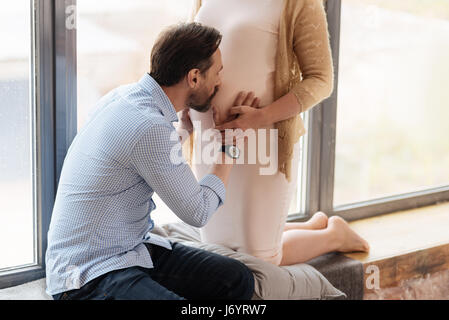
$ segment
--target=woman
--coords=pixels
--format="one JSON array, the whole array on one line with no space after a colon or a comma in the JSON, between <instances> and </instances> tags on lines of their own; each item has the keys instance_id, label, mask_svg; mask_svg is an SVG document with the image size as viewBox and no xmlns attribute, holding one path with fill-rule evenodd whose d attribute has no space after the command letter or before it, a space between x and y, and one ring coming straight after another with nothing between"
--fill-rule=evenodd
<instances>
[{"instance_id":1,"label":"woman","mask_svg":"<svg viewBox=\"0 0 449 320\"><path fill-rule=\"evenodd\" d=\"M217 114L213 115L213 108L204 114L190 110L192 122L201 123L201 131L209 128L224 129L278 129L278 169L275 174L262 175L260 169L266 167L257 156L254 164L245 159L245 163L234 165L228 184L225 202L212 217L208 224L200 230L202 241L221 244L236 250L248 253L276 265L289 265L304 262L319 255L329 252L369 251L368 243L354 232L341 217L328 217L322 212L318 212L306 223L285 223L297 180L300 149L299 139L305 132L300 114L331 95L333 88L333 71L327 24L323 3L318 0L195 0L194 21L217 28L223 36L220 47L224 69L221 74L222 84L212 103ZM209 171L209 165L197 160L201 149L209 141L202 141L201 136L194 134L191 140L194 146L190 151L193 158L193 170L198 179ZM259 108L247 107L236 109L231 118L230 111L240 90L251 91L258 97ZM270 134L268 130L265 137L267 154L276 155L275 150L270 149ZM247 142L239 141L241 150L248 150ZM260 142L257 135L256 146Z\"/></svg>"}]
</instances>

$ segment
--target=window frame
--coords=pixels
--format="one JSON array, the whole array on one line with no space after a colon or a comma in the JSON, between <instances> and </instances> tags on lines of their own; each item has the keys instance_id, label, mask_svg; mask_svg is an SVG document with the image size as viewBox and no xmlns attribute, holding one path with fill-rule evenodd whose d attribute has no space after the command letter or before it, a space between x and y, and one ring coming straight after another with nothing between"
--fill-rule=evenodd
<instances>
[{"instance_id":1,"label":"window frame","mask_svg":"<svg viewBox=\"0 0 449 320\"><path fill-rule=\"evenodd\" d=\"M66 29L66 6L71 5L76 5L76 0L30 0L31 25L30 29L32 45L31 60L31 79L30 102L32 107L33 161L33 185L34 193L33 197L34 217L34 249L35 263L6 269L0 272L0 289L18 285L45 277L45 255L47 248L47 235L49 227L58 183L63 161L71 142L76 134L76 27L72 29Z\"/></svg>"}]
</instances>

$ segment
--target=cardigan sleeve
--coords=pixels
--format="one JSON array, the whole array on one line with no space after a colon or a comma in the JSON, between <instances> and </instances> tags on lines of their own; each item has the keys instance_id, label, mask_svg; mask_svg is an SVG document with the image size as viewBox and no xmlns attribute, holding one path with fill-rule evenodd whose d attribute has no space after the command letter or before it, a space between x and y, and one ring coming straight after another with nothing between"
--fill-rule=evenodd
<instances>
[{"instance_id":1,"label":"cardigan sleeve","mask_svg":"<svg viewBox=\"0 0 449 320\"><path fill-rule=\"evenodd\" d=\"M334 79L332 57L326 15L322 0L305 0L303 5L295 22L293 40L293 49L297 59L302 76L302 80L295 85L291 90L297 98L301 106L301 112L305 112L332 94Z\"/></svg>"}]
</instances>

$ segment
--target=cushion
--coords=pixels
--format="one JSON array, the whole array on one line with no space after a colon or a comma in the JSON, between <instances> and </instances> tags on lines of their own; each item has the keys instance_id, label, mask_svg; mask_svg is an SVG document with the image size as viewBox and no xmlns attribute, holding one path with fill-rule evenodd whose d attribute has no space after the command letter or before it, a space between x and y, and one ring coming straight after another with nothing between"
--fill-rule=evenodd
<instances>
[{"instance_id":1,"label":"cushion","mask_svg":"<svg viewBox=\"0 0 449 320\"><path fill-rule=\"evenodd\" d=\"M241 261L252 270L255 280L255 290L252 300L300 300L323 299L343 299L347 298L346 294L336 288L316 269L312 266L304 263L287 266L277 266L263 260L242 252L238 252L221 245L201 242L199 229L191 226L183 222L177 222L155 227L151 232L166 237L171 241L198 248L226 256Z\"/></svg>"}]
</instances>

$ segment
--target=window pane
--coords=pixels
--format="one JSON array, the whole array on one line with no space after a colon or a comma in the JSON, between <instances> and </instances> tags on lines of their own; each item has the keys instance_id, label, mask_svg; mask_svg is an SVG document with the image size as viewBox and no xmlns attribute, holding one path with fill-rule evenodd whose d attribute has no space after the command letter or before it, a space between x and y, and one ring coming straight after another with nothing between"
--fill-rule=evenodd
<instances>
[{"instance_id":1,"label":"window pane","mask_svg":"<svg viewBox=\"0 0 449 320\"><path fill-rule=\"evenodd\" d=\"M334 206L447 185L449 181L449 89L447 79L449 72L449 0L346 0L342 2L338 98Z\"/></svg>"},{"instance_id":2,"label":"window pane","mask_svg":"<svg viewBox=\"0 0 449 320\"><path fill-rule=\"evenodd\" d=\"M77 41L78 111L78 130L82 126L98 99L111 90L121 85L138 81L144 73L149 71L150 52L158 34L166 27L181 21L186 21L191 13L192 0L169 0L159 1L137 0L77 0ZM180 221L163 202L155 195L153 199L157 206L152 218L158 223Z\"/></svg>"},{"instance_id":3,"label":"window pane","mask_svg":"<svg viewBox=\"0 0 449 320\"><path fill-rule=\"evenodd\" d=\"M0 2L0 37L1 41L0 58L0 198L0 269L13 267L34 263L33 196L33 172L31 128L32 115L29 92L30 88L30 54L31 50L30 23L30 2L25 0Z\"/></svg>"},{"instance_id":4,"label":"window pane","mask_svg":"<svg viewBox=\"0 0 449 320\"><path fill-rule=\"evenodd\" d=\"M306 163L308 148L306 144L307 132L305 135L301 136L299 141L300 145L299 162L298 167L297 178L297 182L294 188L293 194L288 214L290 215L297 214L304 214L305 210L305 195L304 191L306 190L305 180L307 167L306 169ZM299 114L303 120L306 131L309 132L308 123L310 112L309 110L304 113Z\"/></svg>"}]
</instances>

